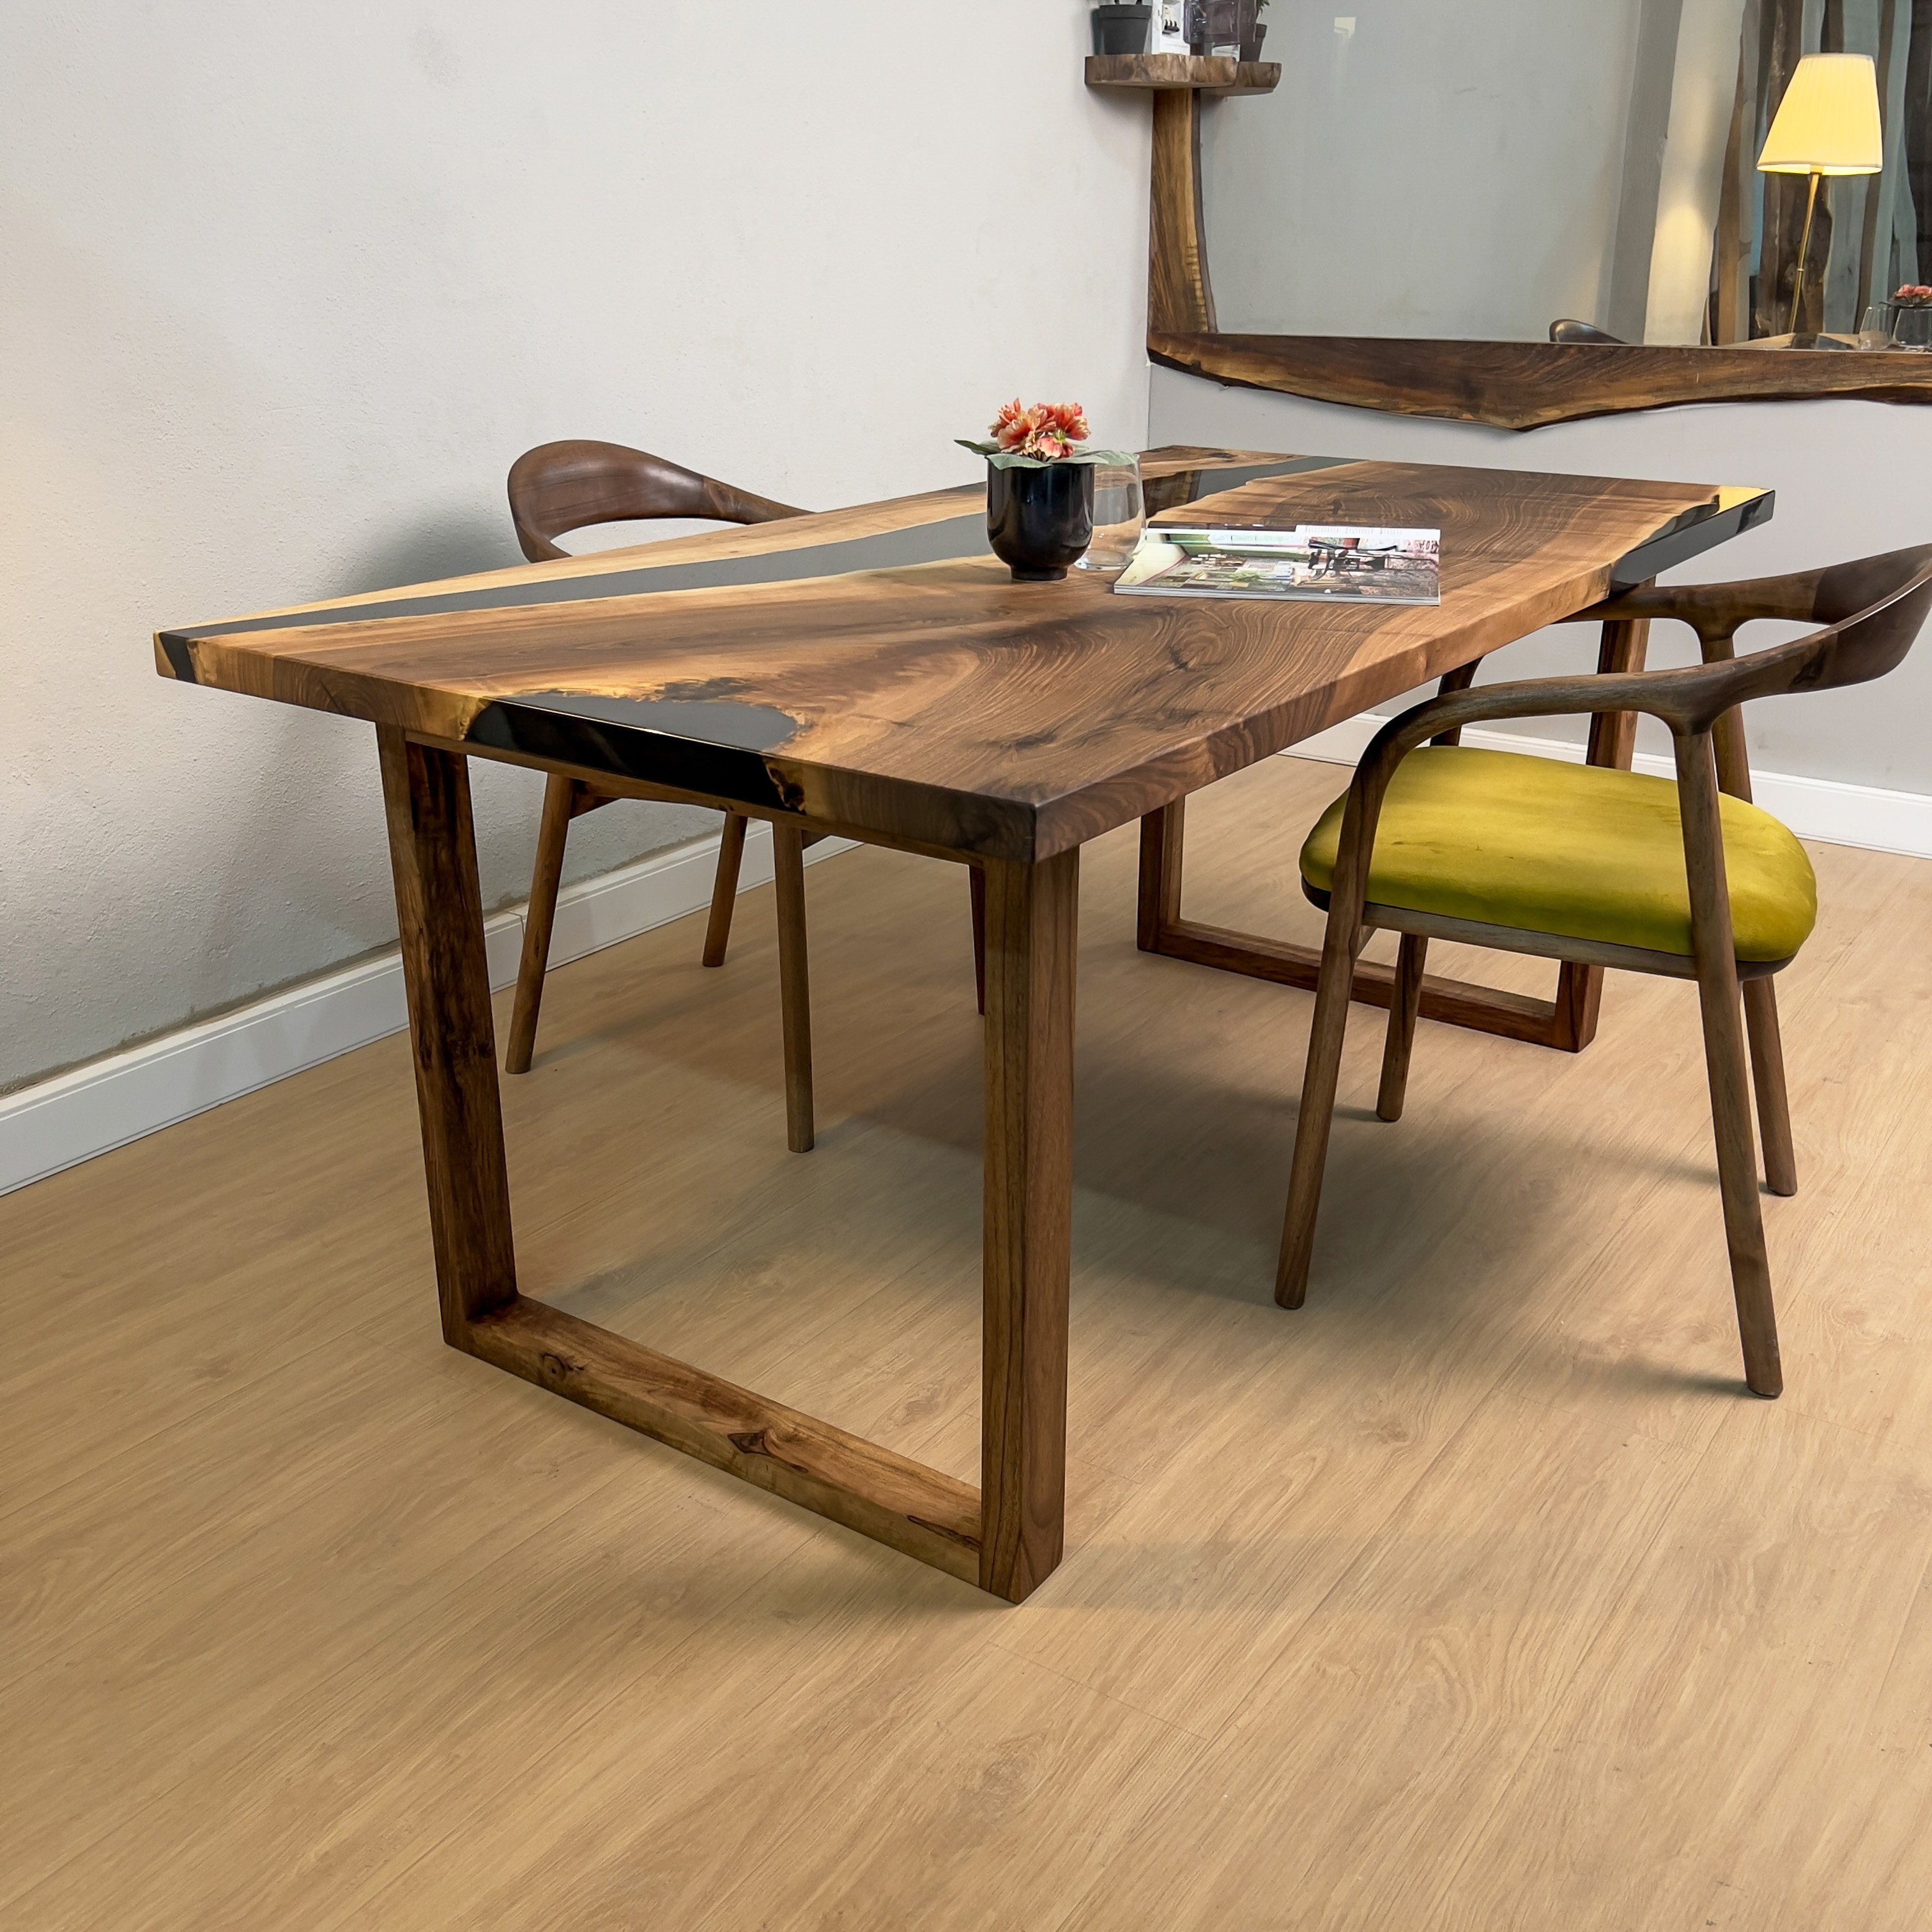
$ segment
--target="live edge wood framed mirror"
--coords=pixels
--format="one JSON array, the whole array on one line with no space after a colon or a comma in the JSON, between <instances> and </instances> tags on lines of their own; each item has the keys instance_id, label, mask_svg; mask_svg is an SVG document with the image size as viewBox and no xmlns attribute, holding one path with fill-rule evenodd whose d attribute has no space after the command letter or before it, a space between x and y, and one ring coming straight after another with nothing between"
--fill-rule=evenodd
<instances>
[{"instance_id":1,"label":"live edge wood framed mirror","mask_svg":"<svg viewBox=\"0 0 1932 1932\"><path fill-rule=\"evenodd\" d=\"M1932 402L1932 310L1891 298L1932 280L1932 0L1273 0L1265 64L1163 56L1090 61L1090 84L1150 90L1156 121L1148 348L1155 361L1214 379L1358 405L1518 428L1676 403L1849 396L1896 402Z\"/></svg>"}]
</instances>

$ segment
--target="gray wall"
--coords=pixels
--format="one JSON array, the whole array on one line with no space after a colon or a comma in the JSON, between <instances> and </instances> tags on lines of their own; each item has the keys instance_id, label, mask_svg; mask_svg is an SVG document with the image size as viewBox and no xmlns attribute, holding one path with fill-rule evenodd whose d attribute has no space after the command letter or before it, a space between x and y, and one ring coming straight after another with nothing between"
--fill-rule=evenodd
<instances>
[{"instance_id":1,"label":"gray wall","mask_svg":"<svg viewBox=\"0 0 1932 1932\"><path fill-rule=\"evenodd\" d=\"M859 0L836 7L597 0L542 10L502 0L210 0L165 8L116 0L20 0L0 57L0 561L8 728L0 800L0 1088L384 945L394 926L368 728L158 681L149 656L152 628L518 561L502 498L508 461L536 442L576 434L634 442L806 506L832 506L970 478L975 460L952 446L1016 391L1083 399L1103 440L1137 443L1144 428L1146 104L1082 86L1088 20L1078 0L979 0L966 9ZM540 790L530 775L484 767L476 782L485 898L498 902L526 889ZM694 835L711 815L628 807L585 821L572 840L579 874Z\"/></svg>"},{"instance_id":2,"label":"gray wall","mask_svg":"<svg viewBox=\"0 0 1932 1932\"><path fill-rule=\"evenodd\" d=\"M1624 149L1643 0L1604 0L1588 7L1527 0L1358 0L1316 8L1288 0L1270 8L1267 54L1284 68L1275 93L1222 104L1206 116L1204 168L1209 250L1222 328L1237 331L1511 339L1540 336L1554 316L1606 315L1623 188Z\"/></svg>"},{"instance_id":3,"label":"gray wall","mask_svg":"<svg viewBox=\"0 0 1932 1932\"><path fill-rule=\"evenodd\" d=\"M1715 580L1798 568L1932 540L1932 409L1843 400L1698 406L1635 413L1516 433L1471 424L1402 417L1237 388L1157 369L1152 382L1150 434L1155 441L1208 441L1264 449L1771 487L1778 492L1774 520L1672 574L1672 580ZM1850 690L1758 704L1748 716L1754 764L1767 770L1932 795L1932 638L1887 680ZM1594 638L1580 626L1547 630L1491 658L1483 681L1582 668L1594 662ZM1652 662L1694 662L1695 644L1679 626L1657 631ZM1534 736L1576 736L1562 721L1534 720L1516 728ZM1792 627L1760 626L1745 642L1795 634ZM1644 743L1662 752L1668 742L1647 732Z\"/></svg>"}]
</instances>

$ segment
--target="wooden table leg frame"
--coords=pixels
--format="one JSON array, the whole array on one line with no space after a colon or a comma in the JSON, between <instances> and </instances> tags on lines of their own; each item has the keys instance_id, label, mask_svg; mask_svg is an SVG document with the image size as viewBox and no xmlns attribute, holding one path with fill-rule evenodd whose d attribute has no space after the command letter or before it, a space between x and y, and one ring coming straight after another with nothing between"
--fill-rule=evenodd
<instances>
[{"instance_id":1,"label":"wooden table leg frame","mask_svg":"<svg viewBox=\"0 0 1932 1932\"><path fill-rule=\"evenodd\" d=\"M1312 991L1318 982L1321 950L1183 919L1180 915L1184 825L1182 805L1178 802L1142 819L1138 943L1142 950ZM1555 998L1541 1000L1442 976L1424 974L1420 1010L1422 1017L1564 1051L1581 1052L1594 1037L1600 1012L1604 968L1565 962L1559 967ZM1600 714L1592 721L1587 763L1630 770L1634 748L1635 714ZM1642 669L1647 646L1648 622L1604 623L1598 667L1601 673ZM1354 1000L1387 1010L1394 997L1395 968L1364 960L1357 965L1352 994ZM1444 690L1462 688L1474 676L1474 664L1443 679Z\"/></svg>"},{"instance_id":2,"label":"wooden table leg frame","mask_svg":"<svg viewBox=\"0 0 1932 1932\"><path fill-rule=\"evenodd\" d=\"M1022 1601L1054 1569L1063 1553L1070 1190L1070 1118L1078 850L1034 865L987 861L984 1366L981 1486L976 1487L518 1293L492 1018L466 759L381 726L377 730L405 971L443 1335L455 1347L1010 1601Z\"/></svg>"}]
</instances>

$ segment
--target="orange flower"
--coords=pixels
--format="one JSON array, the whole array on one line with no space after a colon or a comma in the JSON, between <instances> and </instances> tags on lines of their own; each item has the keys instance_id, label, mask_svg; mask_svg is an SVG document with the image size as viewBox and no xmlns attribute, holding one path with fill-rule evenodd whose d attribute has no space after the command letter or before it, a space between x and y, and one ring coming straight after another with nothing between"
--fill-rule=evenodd
<instances>
[{"instance_id":1,"label":"orange flower","mask_svg":"<svg viewBox=\"0 0 1932 1932\"><path fill-rule=\"evenodd\" d=\"M1003 449L1011 450L1022 448L1037 428L1035 412L1024 410L1016 397L1012 402L1002 406L990 430Z\"/></svg>"},{"instance_id":2,"label":"orange flower","mask_svg":"<svg viewBox=\"0 0 1932 1932\"><path fill-rule=\"evenodd\" d=\"M1085 440L1091 433L1082 406L1077 404L1036 405L1034 413L1070 442Z\"/></svg>"},{"instance_id":3,"label":"orange flower","mask_svg":"<svg viewBox=\"0 0 1932 1932\"><path fill-rule=\"evenodd\" d=\"M1090 432L1082 406L1076 404L1037 404L1028 409L1016 398L1000 410L989 430L1001 449L1046 461L1061 460L1072 454L1075 444L1086 439Z\"/></svg>"}]
</instances>

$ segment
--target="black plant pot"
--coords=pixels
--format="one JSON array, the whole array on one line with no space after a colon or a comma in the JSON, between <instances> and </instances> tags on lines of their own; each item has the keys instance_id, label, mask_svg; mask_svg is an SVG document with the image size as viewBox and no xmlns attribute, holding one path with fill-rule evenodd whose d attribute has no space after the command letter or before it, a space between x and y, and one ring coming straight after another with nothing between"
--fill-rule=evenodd
<instances>
[{"instance_id":1,"label":"black plant pot","mask_svg":"<svg viewBox=\"0 0 1932 1932\"><path fill-rule=\"evenodd\" d=\"M1253 27L1251 37L1244 36L1242 41L1240 58L1245 62L1258 62L1262 58L1262 47L1268 32L1266 25L1258 23Z\"/></svg>"},{"instance_id":2,"label":"black plant pot","mask_svg":"<svg viewBox=\"0 0 1932 1932\"><path fill-rule=\"evenodd\" d=\"M1016 581L1048 581L1061 579L1092 543L1094 470L1090 464L1063 460L1036 467L988 466L987 528L994 554L1008 565Z\"/></svg>"},{"instance_id":3,"label":"black plant pot","mask_svg":"<svg viewBox=\"0 0 1932 1932\"><path fill-rule=\"evenodd\" d=\"M1153 10L1151 4L1103 4L1096 6L1092 16L1094 52L1102 56L1140 55L1147 52Z\"/></svg>"}]
</instances>

